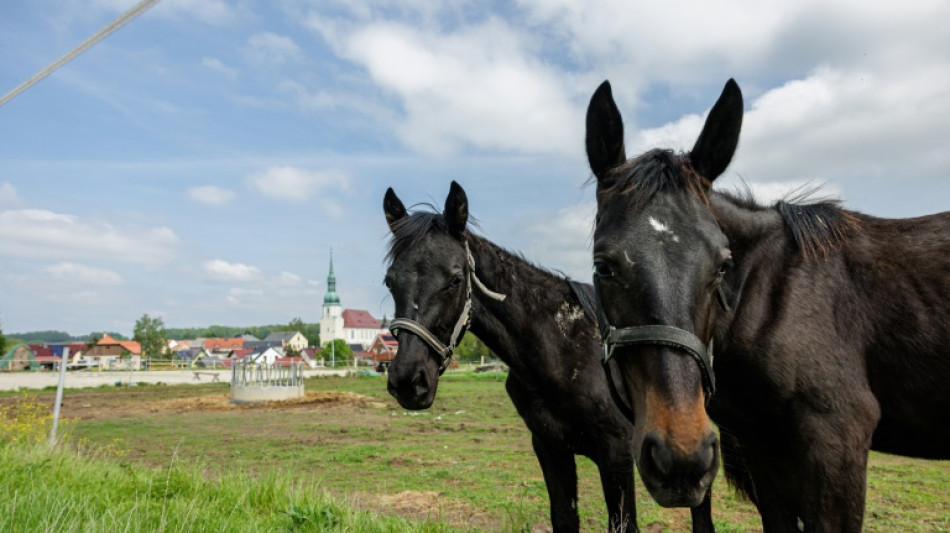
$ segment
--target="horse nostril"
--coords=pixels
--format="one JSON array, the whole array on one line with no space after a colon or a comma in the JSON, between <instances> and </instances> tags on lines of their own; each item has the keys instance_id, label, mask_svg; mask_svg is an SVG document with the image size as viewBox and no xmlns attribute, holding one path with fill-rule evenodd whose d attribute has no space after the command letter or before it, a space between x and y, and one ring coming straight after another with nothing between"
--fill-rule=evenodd
<instances>
[{"instance_id":1,"label":"horse nostril","mask_svg":"<svg viewBox=\"0 0 950 533\"><path fill-rule=\"evenodd\" d=\"M429 386L428 385L428 379L424 371L425 370L420 370L417 374L413 379L412 383L415 392L417 396L423 396L428 393Z\"/></svg>"},{"instance_id":2,"label":"horse nostril","mask_svg":"<svg viewBox=\"0 0 950 533\"><path fill-rule=\"evenodd\" d=\"M668 446L659 439L656 434L651 432L644 439L642 451L644 457L648 457L658 472L663 475L666 475L671 471L673 460L671 451Z\"/></svg>"},{"instance_id":3,"label":"horse nostril","mask_svg":"<svg viewBox=\"0 0 950 533\"><path fill-rule=\"evenodd\" d=\"M715 432L710 432L704 440L703 443L694 454L694 462L698 472L704 473L709 471L713 467L718 455L718 439Z\"/></svg>"}]
</instances>

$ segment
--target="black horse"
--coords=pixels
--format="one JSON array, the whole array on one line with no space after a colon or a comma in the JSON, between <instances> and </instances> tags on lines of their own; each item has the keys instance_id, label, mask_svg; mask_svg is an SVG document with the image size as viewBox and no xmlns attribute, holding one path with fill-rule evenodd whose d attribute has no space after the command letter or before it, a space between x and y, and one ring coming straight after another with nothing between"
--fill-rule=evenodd
<instances>
[{"instance_id":1,"label":"black horse","mask_svg":"<svg viewBox=\"0 0 950 533\"><path fill-rule=\"evenodd\" d=\"M715 473L717 442L703 405L720 429L725 474L756 503L767 531L859 531L863 525L868 449L923 458L950 459L950 212L910 219L881 219L842 209L836 202L792 200L766 207L757 205L748 193L729 194L711 190L712 182L727 168L737 147L743 111L740 87L730 79L710 113L694 147L687 154L654 149L628 161L623 148L623 125L607 81L594 93L588 109L586 143L589 162L597 181L597 211L593 250L596 288L606 317L605 337L614 354L608 361L623 375L624 391L635 412L634 450L643 481L659 504L690 505L701 497Z\"/></svg>"},{"instance_id":2,"label":"black horse","mask_svg":"<svg viewBox=\"0 0 950 533\"><path fill-rule=\"evenodd\" d=\"M468 230L468 203L464 190L453 181L442 215L430 212L409 213L392 189L387 190L383 205L392 236L387 256L391 263L384 280L394 299L396 318L392 323L400 344L397 354L389 369L388 390L407 409L426 409L433 403L441 372L447 367L452 349L467 327L510 367L505 389L532 434L532 445L540 463L550 499L550 517L556 532L578 531L576 454L588 457L599 467L612 532L636 531L631 427L612 400L599 359L599 344L593 310L593 288L589 285L579 284L535 266ZM700 507L691 510L694 531L713 531L708 495Z\"/></svg>"}]
</instances>

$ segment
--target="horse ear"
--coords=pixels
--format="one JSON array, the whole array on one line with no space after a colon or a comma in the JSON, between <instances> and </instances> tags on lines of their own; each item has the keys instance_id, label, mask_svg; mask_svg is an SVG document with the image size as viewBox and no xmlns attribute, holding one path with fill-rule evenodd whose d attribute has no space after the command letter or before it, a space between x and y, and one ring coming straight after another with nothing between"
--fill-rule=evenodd
<instances>
[{"instance_id":1,"label":"horse ear","mask_svg":"<svg viewBox=\"0 0 950 533\"><path fill-rule=\"evenodd\" d=\"M468 216L468 205L466 193L462 187L456 182L452 180L449 193L445 201L444 214L450 233L458 237L462 236L466 227Z\"/></svg>"},{"instance_id":2,"label":"horse ear","mask_svg":"<svg viewBox=\"0 0 950 533\"><path fill-rule=\"evenodd\" d=\"M693 168L701 175L711 181L715 180L729 165L737 147L740 133L743 115L743 100L740 88L734 80L730 79L726 84L719 98L709 113L703 128L695 144L690 153L690 157Z\"/></svg>"},{"instance_id":3,"label":"horse ear","mask_svg":"<svg viewBox=\"0 0 950 533\"><path fill-rule=\"evenodd\" d=\"M586 149L590 167L599 182L603 182L609 171L626 160L623 136L623 125L620 113L612 97L611 87L609 81L604 81L593 94L588 107L586 118Z\"/></svg>"},{"instance_id":4,"label":"horse ear","mask_svg":"<svg viewBox=\"0 0 950 533\"><path fill-rule=\"evenodd\" d=\"M402 202L397 196L391 187L387 189L384 198L383 207L387 222L392 232L395 231L395 224L408 214Z\"/></svg>"}]
</instances>

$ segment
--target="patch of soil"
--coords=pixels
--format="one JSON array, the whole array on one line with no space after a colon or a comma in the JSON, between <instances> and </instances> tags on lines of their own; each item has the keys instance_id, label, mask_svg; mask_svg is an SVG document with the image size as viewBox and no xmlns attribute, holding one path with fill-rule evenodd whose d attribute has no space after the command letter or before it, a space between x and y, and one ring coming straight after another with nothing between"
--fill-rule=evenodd
<instances>
[{"instance_id":1,"label":"patch of soil","mask_svg":"<svg viewBox=\"0 0 950 533\"><path fill-rule=\"evenodd\" d=\"M197 395L184 397L169 397L170 393L163 391L145 391L138 393L81 393L64 397L62 415L66 419L90 420L139 417L159 413L179 413L209 411L251 410L268 409L295 409L353 407L386 408L386 404L374 398L350 392L326 392L312 391L306 392L304 397L291 400L256 404L231 404L228 393L220 393ZM0 407L13 406L20 400L16 397L0 398ZM53 402L53 395L45 393L36 396L37 400L42 403Z\"/></svg>"},{"instance_id":2,"label":"patch of soil","mask_svg":"<svg viewBox=\"0 0 950 533\"><path fill-rule=\"evenodd\" d=\"M147 406L150 413L174 411L172 412L206 411L223 411L241 409L283 409L308 406L329 407L351 406L385 408L386 405L370 397L350 392L306 392L304 397L288 400L246 404L232 404L228 395L210 395L201 397L173 398L152 402Z\"/></svg>"},{"instance_id":3,"label":"patch of soil","mask_svg":"<svg viewBox=\"0 0 950 533\"><path fill-rule=\"evenodd\" d=\"M490 530L497 527L498 517L484 512L479 512L469 505L449 499L434 491L404 491L394 494L375 494L364 492L357 492L352 495L353 506L360 510L398 516L414 521L420 521L428 519L442 521L458 527L472 527Z\"/></svg>"}]
</instances>

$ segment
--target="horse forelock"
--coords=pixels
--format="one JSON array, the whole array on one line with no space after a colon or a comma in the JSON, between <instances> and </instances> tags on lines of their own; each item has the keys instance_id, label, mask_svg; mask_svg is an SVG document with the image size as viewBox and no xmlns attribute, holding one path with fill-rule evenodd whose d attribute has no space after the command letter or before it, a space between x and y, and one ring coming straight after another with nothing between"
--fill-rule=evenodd
<instances>
[{"instance_id":1,"label":"horse forelock","mask_svg":"<svg viewBox=\"0 0 950 533\"><path fill-rule=\"evenodd\" d=\"M639 209L651 200L660 191L687 191L708 205L711 182L694 171L687 154L678 154L668 149L653 149L629 160L611 170L607 178L607 184L598 193L598 200L607 201L623 199L631 208Z\"/></svg>"},{"instance_id":2,"label":"horse forelock","mask_svg":"<svg viewBox=\"0 0 950 533\"><path fill-rule=\"evenodd\" d=\"M387 248L386 259L391 263L396 257L417 246L432 232L440 232L444 233L448 231L448 225L443 215L435 212L415 212L398 220L393 224L391 236Z\"/></svg>"}]
</instances>

